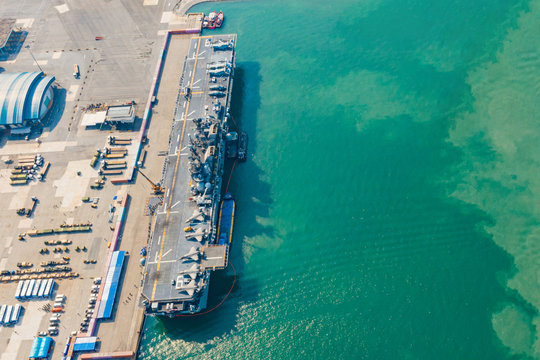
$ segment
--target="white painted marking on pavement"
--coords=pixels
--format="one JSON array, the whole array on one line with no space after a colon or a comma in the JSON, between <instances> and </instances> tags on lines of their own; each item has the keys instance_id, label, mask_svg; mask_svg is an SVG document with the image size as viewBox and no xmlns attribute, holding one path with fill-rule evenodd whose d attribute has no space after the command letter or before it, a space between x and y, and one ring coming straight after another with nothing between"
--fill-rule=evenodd
<instances>
[{"instance_id":1,"label":"white painted marking on pavement","mask_svg":"<svg viewBox=\"0 0 540 360\"><path fill-rule=\"evenodd\" d=\"M71 101L75 100L76 94L79 88L79 85L71 85L68 90L68 92L66 96L65 101Z\"/></svg>"},{"instance_id":2,"label":"white painted marking on pavement","mask_svg":"<svg viewBox=\"0 0 540 360\"><path fill-rule=\"evenodd\" d=\"M170 249L162 255L162 260L163 258L164 257L172 251L172 249Z\"/></svg>"},{"instance_id":3,"label":"white painted marking on pavement","mask_svg":"<svg viewBox=\"0 0 540 360\"><path fill-rule=\"evenodd\" d=\"M31 27L35 19L33 18L19 18L21 19L16 19L16 23L15 26L22 27L27 29Z\"/></svg>"},{"instance_id":4,"label":"white painted marking on pavement","mask_svg":"<svg viewBox=\"0 0 540 360\"><path fill-rule=\"evenodd\" d=\"M55 6L56 10L61 14L69 11L69 8L67 4L65 4L61 5Z\"/></svg>"},{"instance_id":5,"label":"white painted marking on pavement","mask_svg":"<svg viewBox=\"0 0 540 360\"><path fill-rule=\"evenodd\" d=\"M164 23L169 23L172 17L172 12L170 11L166 11L162 13L161 21L159 22Z\"/></svg>"},{"instance_id":6,"label":"white painted marking on pavement","mask_svg":"<svg viewBox=\"0 0 540 360\"><path fill-rule=\"evenodd\" d=\"M163 261L162 259L161 264L166 263L170 263L178 261L176 260L167 260ZM157 264L157 261L153 262L149 262L149 264Z\"/></svg>"}]
</instances>

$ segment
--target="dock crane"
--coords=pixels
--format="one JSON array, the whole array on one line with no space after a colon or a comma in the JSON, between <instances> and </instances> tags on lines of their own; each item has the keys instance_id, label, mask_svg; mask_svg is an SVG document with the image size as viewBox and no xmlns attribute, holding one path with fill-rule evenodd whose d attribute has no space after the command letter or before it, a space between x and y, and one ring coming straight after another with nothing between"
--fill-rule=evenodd
<instances>
[{"instance_id":1,"label":"dock crane","mask_svg":"<svg viewBox=\"0 0 540 360\"><path fill-rule=\"evenodd\" d=\"M157 195L163 193L164 189L163 188L158 181L158 183L155 183L148 178L138 167L136 167L137 171L152 185L153 190L153 194Z\"/></svg>"}]
</instances>

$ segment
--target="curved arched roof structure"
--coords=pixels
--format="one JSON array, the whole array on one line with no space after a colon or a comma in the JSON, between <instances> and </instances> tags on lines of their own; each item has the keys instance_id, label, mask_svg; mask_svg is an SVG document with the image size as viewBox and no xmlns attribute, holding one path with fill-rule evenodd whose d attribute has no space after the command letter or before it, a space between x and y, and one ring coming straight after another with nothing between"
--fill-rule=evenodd
<instances>
[{"instance_id":1,"label":"curved arched roof structure","mask_svg":"<svg viewBox=\"0 0 540 360\"><path fill-rule=\"evenodd\" d=\"M53 76L46 76L41 72L23 72L21 73L6 73L0 74L0 125L9 126L22 126L28 120L39 119L44 113L44 106L47 107L44 100L48 90L55 79Z\"/></svg>"}]
</instances>

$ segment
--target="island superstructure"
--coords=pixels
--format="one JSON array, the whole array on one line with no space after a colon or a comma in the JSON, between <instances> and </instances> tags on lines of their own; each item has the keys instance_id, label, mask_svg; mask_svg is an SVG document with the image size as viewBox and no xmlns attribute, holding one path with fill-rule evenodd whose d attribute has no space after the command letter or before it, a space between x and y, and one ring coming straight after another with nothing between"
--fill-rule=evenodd
<instances>
[{"instance_id":1,"label":"island superstructure","mask_svg":"<svg viewBox=\"0 0 540 360\"><path fill-rule=\"evenodd\" d=\"M226 138L235 64L235 53L236 35L195 36L191 41L182 76L179 82L178 96L169 141L168 155L165 160L162 179L163 193L162 205L156 210L154 229L149 243L142 290L147 314L172 316L200 312L206 308L211 272L227 266L230 243L219 245L217 232L224 168Z\"/></svg>"}]
</instances>

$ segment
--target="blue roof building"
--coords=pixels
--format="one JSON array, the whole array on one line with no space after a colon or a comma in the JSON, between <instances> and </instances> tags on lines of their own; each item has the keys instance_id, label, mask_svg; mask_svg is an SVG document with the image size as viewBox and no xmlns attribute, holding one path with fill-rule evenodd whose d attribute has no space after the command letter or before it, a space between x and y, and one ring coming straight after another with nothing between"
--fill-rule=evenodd
<instances>
[{"instance_id":1,"label":"blue roof building","mask_svg":"<svg viewBox=\"0 0 540 360\"><path fill-rule=\"evenodd\" d=\"M54 76L46 76L41 72L23 72L21 73L4 73L0 74L0 128L13 128L24 127L32 123L43 119L52 105L54 94L52 84L55 80Z\"/></svg>"},{"instance_id":2,"label":"blue roof building","mask_svg":"<svg viewBox=\"0 0 540 360\"><path fill-rule=\"evenodd\" d=\"M33 341L29 357L29 359L44 359L48 358L54 340L50 337L35 337Z\"/></svg>"}]
</instances>

